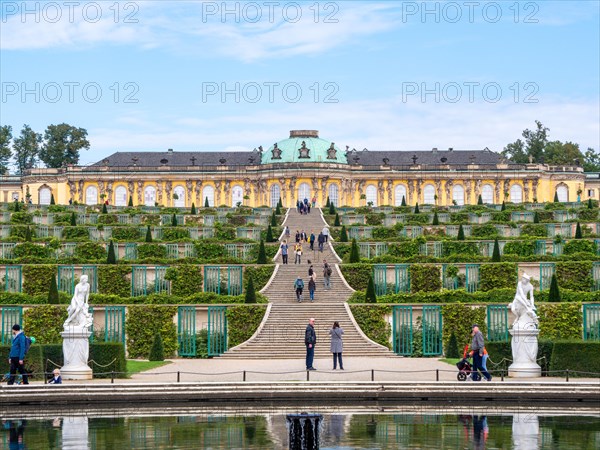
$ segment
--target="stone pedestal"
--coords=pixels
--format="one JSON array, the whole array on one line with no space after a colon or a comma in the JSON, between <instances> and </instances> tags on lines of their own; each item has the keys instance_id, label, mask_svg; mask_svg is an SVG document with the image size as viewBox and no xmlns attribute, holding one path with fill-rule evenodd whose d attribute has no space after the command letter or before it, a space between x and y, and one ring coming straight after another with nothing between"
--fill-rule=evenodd
<instances>
[{"instance_id":1,"label":"stone pedestal","mask_svg":"<svg viewBox=\"0 0 600 450\"><path fill-rule=\"evenodd\" d=\"M91 332L86 328L78 327L74 327L61 333L63 340L63 345L64 365L61 369L61 377L65 380L92 380L92 370L87 364L89 357L89 339Z\"/></svg>"},{"instance_id":2,"label":"stone pedestal","mask_svg":"<svg viewBox=\"0 0 600 450\"><path fill-rule=\"evenodd\" d=\"M62 450L85 450L90 448L89 443L89 434L88 417L65 417L62 426Z\"/></svg>"},{"instance_id":3,"label":"stone pedestal","mask_svg":"<svg viewBox=\"0 0 600 450\"><path fill-rule=\"evenodd\" d=\"M513 417L512 433L513 449L516 450L526 450L539 448L539 423L538 416L533 414L516 413Z\"/></svg>"},{"instance_id":4,"label":"stone pedestal","mask_svg":"<svg viewBox=\"0 0 600 450\"><path fill-rule=\"evenodd\" d=\"M513 363L509 366L508 371L509 377L522 378L528 378L541 377L541 367L537 364L538 344L538 339L539 329L533 324L525 324L525 326L516 323L509 331L512 336L511 344L513 359Z\"/></svg>"}]
</instances>

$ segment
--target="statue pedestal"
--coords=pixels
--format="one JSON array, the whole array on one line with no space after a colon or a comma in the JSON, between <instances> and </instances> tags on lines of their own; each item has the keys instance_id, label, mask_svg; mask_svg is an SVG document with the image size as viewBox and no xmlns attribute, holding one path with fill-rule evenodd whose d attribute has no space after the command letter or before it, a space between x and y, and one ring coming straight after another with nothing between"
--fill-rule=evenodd
<instances>
[{"instance_id":1,"label":"statue pedestal","mask_svg":"<svg viewBox=\"0 0 600 450\"><path fill-rule=\"evenodd\" d=\"M515 413L513 417L512 434L513 450L526 450L539 448L539 420L537 415L528 413Z\"/></svg>"},{"instance_id":2,"label":"statue pedestal","mask_svg":"<svg viewBox=\"0 0 600 450\"><path fill-rule=\"evenodd\" d=\"M61 369L61 377L66 380L91 380L93 376L92 370L87 364L89 357L89 339L91 332L86 328L78 327L74 327L61 333L63 340L63 345L64 365Z\"/></svg>"},{"instance_id":3,"label":"statue pedestal","mask_svg":"<svg viewBox=\"0 0 600 450\"><path fill-rule=\"evenodd\" d=\"M518 378L528 378L541 377L541 367L537 364L538 340L539 329L532 323L522 325L517 323L509 331L512 336L511 345L512 348L513 362L508 369L508 376Z\"/></svg>"}]
</instances>

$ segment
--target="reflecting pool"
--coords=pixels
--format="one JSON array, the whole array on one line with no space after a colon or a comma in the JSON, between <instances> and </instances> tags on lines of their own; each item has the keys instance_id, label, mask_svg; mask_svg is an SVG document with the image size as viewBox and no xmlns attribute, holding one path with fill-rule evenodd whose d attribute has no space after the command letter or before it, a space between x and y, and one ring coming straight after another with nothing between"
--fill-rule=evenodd
<instances>
[{"instance_id":1,"label":"reflecting pool","mask_svg":"<svg viewBox=\"0 0 600 450\"><path fill-rule=\"evenodd\" d=\"M590 412L540 413L536 410L516 412L487 411L439 411L432 413L425 411L347 411L341 410L324 412L318 440L320 449L559 449L600 449L600 415ZM218 414L167 413L158 411L142 415L96 414L91 410L58 417L30 415L28 419L3 415L0 448L5 449L188 449L290 449L285 412L241 412Z\"/></svg>"}]
</instances>

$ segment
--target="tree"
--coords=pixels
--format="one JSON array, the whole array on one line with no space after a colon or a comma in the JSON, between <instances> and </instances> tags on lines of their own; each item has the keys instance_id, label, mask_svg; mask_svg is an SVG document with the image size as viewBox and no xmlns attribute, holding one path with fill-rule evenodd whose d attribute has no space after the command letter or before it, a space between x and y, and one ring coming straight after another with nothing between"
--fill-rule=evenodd
<instances>
[{"instance_id":1,"label":"tree","mask_svg":"<svg viewBox=\"0 0 600 450\"><path fill-rule=\"evenodd\" d=\"M5 173L8 169L8 164L12 156L12 152L10 142L12 139L12 127L8 125L0 126L0 173Z\"/></svg>"},{"instance_id":2,"label":"tree","mask_svg":"<svg viewBox=\"0 0 600 450\"><path fill-rule=\"evenodd\" d=\"M107 214L108 212L107 206L106 203L103 203L102 212L102 214Z\"/></svg>"},{"instance_id":3,"label":"tree","mask_svg":"<svg viewBox=\"0 0 600 450\"><path fill-rule=\"evenodd\" d=\"M246 304L250 304L257 303L256 294L254 286L253 278L254 277L250 276L247 284L245 296L245 302Z\"/></svg>"},{"instance_id":4,"label":"tree","mask_svg":"<svg viewBox=\"0 0 600 450\"><path fill-rule=\"evenodd\" d=\"M281 215L281 208L279 204L279 201L276 206L275 213L277 215Z\"/></svg>"},{"instance_id":5,"label":"tree","mask_svg":"<svg viewBox=\"0 0 600 450\"><path fill-rule=\"evenodd\" d=\"M151 361L164 361L164 348L161 335L159 332L156 332L154 336L153 342L150 350L148 360Z\"/></svg>"},{"instance_id":6,"label":"tree","mask_svg":"<svg viewBox=\"0 0 600 450\"><path fill-rule=\"evenodd\" d=\"M559 200L557 191L555 191L554 196L553 202L555 203L559 203Z\"/></svg>"},{"instance_id":7,"label":"tree","mask_svg":"<svg viewBox=\"0 0 600 450\"><path fill-rule=\"evenodd\" d=\"M571 142L552 141L547 144L544 150L544 163L551 165L571 165L576 164L575 161L579 161L579 165L583 164L584 160L584 156L579 148L579 144Z\"/></svg>"},{"instance_id":8,"label":"tree","mask_svg":"<svg viewBox=\"0 0 600 450\"><path fill-rule=\"evenodd\" d=\"M197 213L195 205L195 203L192 203L191 207L191 211L190 214L192 215L196 215Z\"/></svg>"},{"instance_id":9,"label":"tree","mask_svg":"<svg viewBox=\"0 0 600 450\"><path fill-rule=\"evenodd\" d=\"M329 210L328 211L330 215L332 215L336 213L336 210L334 205L332 201L329 206Z\"/></svg>"},{"instance_id":10,"label":"tree","mask_svg":"<svg viewBox=\"0 0 600 450\"><path fill-rule=\"evenodd\" d=\"M374 281L372 275L369 275L368 285L367 286L365 298L365 302L368 303L376 303L377 301L375 289L374 285Z\"/></svg>"},{"instance_id":11,"label":"tree","mask_svg":"<svg viewBox=\"0 0 600 450\"><path fill-rule=\"evenodd\" d=\"M540 223L539 215L537 211L534 212L533 223Z\"/></svg>"},{"instance_id":12,"label":"tree","mask_svg":"<svg viewBox=\"0 0 600 450\"><path fill-rule=\"evenodd\" d=\"M329 196L327 196L326 205L325 203L325 208L329 208L330 204L330 200Z\"/></svg>"},{"instance_id":13,"label":"tree","mask_svg":"<svg viewBox=\"0 0 600 450\"><path fill-rule=\"evenodd\" d=\"M51 194L50 205L54 205L56 204L55 199L53 193Z\"/></svg>"},{"instance_id":14,"label":"tree","mask_svg":"<svg viewBox=\"0 0 600 450\"><path fill-rule=\"evenodd\" d=\"M498 239L496 238L494 241L493 253L491 261L494 262L499 262L501 261L501 257L500 252Z\"/></svg>"},{"instance_id":15,"label":"tree","mask_svg":"<svg viewBox=\"0 0 600 450\"><path fill-rule=\"evenodd\" d=\"M133 200L131 195L129 198L128 205L128 207L133 207Z\"/></svg>"},{"instance_id":16,"label":"tree","mask_svg":"<svg viewBox=\"0 0 600 450\"><path fill-rule=\"evenodd\" d=\"M172 216L171 226L176 227L178 226L178 222L176 214L174 213Z\"/></svg>"},{"instance_id":17,"label":"tree","mask_svg":"<svg viewBox=\"0 0 600 450\"><path fill-rule=\"evenodd\" d=\"M334 226L340 226L340 220L339 215L340 214L336 213L334 221Z\"/></svg>"},{"instance_id":18,"label":"tree","mask_svg":"<svg viewBox=\"0 0 600 450\"><path fill-rule=\"evenodd\" d=\"M112 239L109 243L108 253L107 258L107 264L116 264L116 257L114 245Z\"/></svg>"},{"instance_id":19,"label":"tree","mask_svg":"<svg viewBox=\"0 0 600 450\"><path fill-rule=\"evenodd\" d=\"M346 227L343 225L340 232L340 242L348 242L348 233L347 235Z\"/></svg>"},{"instance_id":20,"label":"tree","mask_svg":"<svg viewBox=\"0 0 600 450\"><path fill-rule=\"evenodd\" d=\"M14 155L18 172L21 174L26 170L32 168L35 164L38 157L40 145L42 138L41 134L34 132L26 123L22 128L20 136L13 140L13 147Z\"/></svg>"},{"instance_id":21,"label":"tree","mask_svg":"<svg viewBox=\"0 0 600 450\"><path fill-rule=\"evenodd\" d=\"M267 231L266 234L266 241L269 242L274 242L273 234L271 225L268 225Z\"/></svg>"},{"instance_id":22,"label":"tree","mask_svg":"<svg viewBox=\"0 0 600 450\"><path fill-rule=\"evenodd\" d=\"M352 263L359 263L360 261L360 256L359 247L357 243L356 239L353 238L350 251L349 262Z\"/></svg>"},{"instance_id":23,"label":"tree","mask_svg":"<svg viewBox=\"0 0 600 450\"><path fill-rule=\"evenodd\" d=\"M418 214L420 213L419 206L418 202L417 202L414 210L414 214Z\"/></svg>"},{"instance_id":24,"label":"tree","mask_svg":"<svg viewBox=\"0 0 600 450\"><path fill-rule=\"evenodd\" d=\"M577 222L576 226L575 239L582 239L582 231L581 227L580 222Z\"/></svg>"},{"instance_id":25,"label":"tree","mask_svg":"<svg viewBox=\"0 0 600 450\"><path fill-rule=\"evenodd\" d=\"M70 226L75 226L77 225L76 220L76 216L75 212L72 212L70 219Z\"/></svg>"},{"instance_id":26,"label":"tree","mask_svg":"<svg viewBox=\"0 0 600 450\"><path fill-rule=\"evenodd\" d=\"M152 234L150 225L148 225L147 228L146 232L145 241L146 243L150 243L153 242Z\"/></svg>"},{"instance_id":27,"label":"tree","mask_svg":"<svg viewBox=\"0 0 600 450\"><path fill-rule=\"evenodd\" d=\"M465 236L463 226L461 223L459 226L457 237L457 240L465 240Z\"/></svg>"},{"instance_id":28,"label":"tree","mask_svg":"<svg viewBox=\"0 0 600 450\"><path fill-rule=\"evenodd\" d=\"M19 212L20 210L20 204L18 200L16 199L15 198L14 205L14 210L15 212Z\"/></svg>"},{"instance_id":29,"label":"tree","mask_svg":"<svg viewBox=\"0 0 600 450\"><path fill-rule=\"evenodd\" d=\"M439 225L439 218L437 212L438 211L434 211L433 219L432 221L432 225Z\"/></svg>"},{"instance_id":30,"label":"tree","mask_svg":"<svg viewBox=\"0 0 600 450\"><path fill-rule=\"evenodd\" d=\"M480 194L479 193L478 200L477 204L479 205L483 205L482 195Z\"/></svg>"},{"instance_id":31,"label":"tree","mask_svg":"<svg viewBox=\"0 0 600 450\"><path fill-rule=\"evenodd\" d=\"M87 130L69 125L65 123L55 125L49 125L44 134L44 143L41 148L39 154L39 158L48 168L58 168L68 164L78 164L80 155L79 153L81 149L90 149L90 144L87 138Z\"/></svg>"},{"instance_id":32,"label":"tree","mask_svg":"<svg viewBox=\"0 0 600 450\"><path fill-rule=\"evenodd\" d=\"M257 264L267 264L267 260L265 247L264 240L260 240L258 256L257 260Z\"/></svg>"},{"instance_id":33,"label":"tree","mask_svg":"<svg viewBox=\"0 0 600 450\"><path fill-rule=\"evenodd\" d=\"M522 133L525 143L519 139L514 143L507 145L502 152L502 155L512 160L514 163L525 164L529 162L529 157L531 156L535 162L541 162L545 155L545 149L548 142L548 133L550 130L539 121L536 120L536 129L534 130L525 129Z\"/></svg>"},{"instance_id":34,"label":"tree","mask_svg":"<svg viewBox=\"0 0 600 450\"><path fill-rule=\"evenodd\" d=\"M282 201L280 196L278 203L278 205L280 208L284 208L283 207Z\"/></svg>"},{"instance_id":35,"label":"tree","mask_svg":"<svg viewBox=\"0 0 600 450\"><path fill-rule=\"evenodd\" d=\"M526 151L524 142L520 139L517 139L514 143L510 143L506 145L501 153L502 156L515 162L523 164L528 163L528 156Z\"/></svg>"},{"instance_id":36,"label":"tree","mask_svg":"<svg viewBox=\"0 0 600 450\"><path fill-rule=\"evenodd\" d=\"M404 207L408 206L406 204L406 200L404 195L403 194L402 199L401 206Z\"/></svg>"},{"instance_id":37,"label":"tree","mask_svg":"<svg viewBox=\"0 0 600 450\"><path fill-rule=\"evenodd\" d=\"M460 355L456 336L454 332L452 332L446 346L445 353L446 358L460 358Z\"/></svg>"},{"instance_id":38,"label":"tree","mask_svg":"<svg viewBox=\"0 0 600 450\"><path fill-rule=\"evenodd\" d=\"M209 206L210 208L208 197L205 197L205 200L204 207L208 208Z\"/></svg>"},{"instance_id":39,"label":"tree","mask_svg":"<svg viewBox=\"0 0 600 450\"><path fill-rule=\"evenodd\" d=\"M273 212L271 218L271 226L276 227L277 225L277 218L275 212Z\"/></svg>"},{"instance_id":40,"label":"tree","mask_svg":"<svg viewBox=\"0 0 600 450\"><path fill-rule=\"evenodd\" d=\"M561 297L559 288L557 280L556 274L553 274L551 280L550 289L548 298L548 302L559 302L561 301Z\"/></svg>"},{"instance_id":41,"label":"tree","mask_svg":"<svg viewBox=\"0 0 600 450\"><path fill-rule=\"evenodd\" d=\"M593 209L593 205L592 200L593 199L589 198L587 204L587 208L589 209Z\"/></svg>"},{"instance_id":42,"label":"tree","mask_svg":"<svg viewBox=\"0 0 600 450\"><path fill-rule=\"evenodd\" d=\"M59 302L59 295L57 285L56 277L53 273L51 276L50 286L48 296L48 303L51 304L58 304Z\"/></svg>"},{"instance_id":43,"label":"tree","mask_svg":"<svg viewBox=\"0 0 600 450\"><path fill-rule=\"evenodd\" d=\"M585 172L600 172L600 153L596 153L593 148L588 148L584 154L583 159L583 167Z\"/></svg>"},{"instance_id":44,"label":"tree","mask_svg":"<svg viewBox=\"0 0 600 450\"><path fill-rule=\"evenodd\" d=\"M505 211L506 209L505 201L503 201L501 207L501 211Z\"/></svg>"},{"instance_id":45,"label":"tree","mask_svg":"<svg viewBox=\"0 0 600 450\"><path fill-rule=\"evenodd\" d=\"M25 241L27 242L31 242L32 240L32 231L30 227L28 226L25 231Z\"/></svg>"}]
</instances>

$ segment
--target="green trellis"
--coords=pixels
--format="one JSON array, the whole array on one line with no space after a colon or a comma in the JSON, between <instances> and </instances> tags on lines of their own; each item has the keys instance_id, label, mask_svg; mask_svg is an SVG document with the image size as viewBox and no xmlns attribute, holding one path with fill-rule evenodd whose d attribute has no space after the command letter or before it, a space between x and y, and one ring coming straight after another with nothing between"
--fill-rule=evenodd
<instances>
[{"instance_id":1,"label":"green trellis","mask_svg":"<svg viewBox=\"0 0 600 450\"><path fill-rule=\"evenodd\" d=\"M402 305L400 306L394 306L392 310L393 316L393 352L399 355L410 356L413 352L413 335L412 306L406 305Z\"/></svg>"},{"instance_id":2,"label":"green trellis","mask_svg":"<svg viewBox=\"0 0 600 450\"><path fill-rule=\"evenodd\" d=\"M600 304L583 304L583 339L586 340L600 341Z\"/></svg>"},{"instance_id":3,"label":"green trellis","mask_svg":"<svg viewBox=\"0 0 600 450\"><path fill-rule=\"evenodd\" d=\"M509 337L508 326L508 308L504 305L487 305L487 339L490 341L508 341Z\"/></svg>"},{"instance_id":4,"label":"green trellis","mask_svg":"<svg viewBox=\"0 0 600 450\"><path fill-rule=\"evenodd\" d=\"M227 318L226 313L227 307L221 306L208 306L208 356L217 356L223 354L227 349Z\"/></svg>"},{"instance_id":5,"label":"green trellis","mask_svg":"<svg viewBox=\"0 0 600 450\"><path fill-rule=\"evenodd\" d=\"M105 342L118 342L125 344L125 306L107 306L105 309Z\"/></svg>"},{"instance_id":6,"label":"green trellis","mask_svg":"<svg viewBox=\"0 0 600 450\"><path fill-rule=\"evenodd\" d=\"M552 276L555 272L555 263L540 263L540 275L539 279L540 285L540 291L548 288L549 290Z\"/></svg>"},{"instance_id":7,"label":"green trellis","mask_svg":"<svg viewBox=\"0 0 600 450\"><path fill-rule=\"evenodd\" d=\"M423 306L422 317L422 345L423 355L426 356L439 355L443 353L442 342L442 315L441 306L437 305L432 306Z\"/></svg>"},{"instance_id":8,"label":"green trellis","mask_svg":"<svg viewBox=\"0 0 600 450\"><path fill-rule=\"evenodd\" d=\"M204 292L213 292L222 295L241 295L243 290L243 266L228 266L224 267L220 266L204 266Z\"/></svg>"},{"instance_id":9,"label":"green trellis","mask_svg":"<svg viewBox=\"0 0 600 450\"><path fill-rule=\"evenodd\" d=\"M131 296L134 297L139 296L143 296L147 295L147 267L143 266L132 266L131 287Z\"/></svg>"},{"instance_id":10,"label":"green trellis","mask_svg":"<svg viewBox=\"0 0 600 450\"><path fill-rule=\"evenodd\" d=\"M479 268L480 270L480 264L465 264L466 274L466 278L465 285L466 283L467 292L473 293L479 289L480 277Z\"/></svg>"},{"instance_id":11,"label":"green trellis","mask_svg":"<svg viewBox=\"0 0 600 450\"><path fill-rule=\"evenodd\" d=\"M2 328L2 333L0 339L2 345L11 344L12 334L12 326L16 324L22 325L22 321L23 309L21 306L11 306L9 307L3 307L1 316Z\"/></svg>"},{"instance_id":12,"label":"green trellis","mask_svg":"<svg viewBox=\"0 0 600 450\"><path fill-rule=\"evenodd\" d=\"M170 282L165 279L166 272L169 267L167 266L156 266L155 269L155 282L154 280L155 288L155 292L159 293L170 294Z\"/></svg>"},{"instance_id":13,"label":"green trellis","mask_svg":"<svg viewBox=\"0 0 600 450\"><path fill-rule=\"evenodd\" d=\"M74 266L58 266L58 281L57 285L59 290L67 293L73 296L75 284L75 270Z\"/></svg>"},{"instance_id":14,"label":"green trellis","mask_svg":"<svg viewBox=\"0 0 600 450\"><path fill-rule=\"evenodd\" d=\"M410 264L397 264L394 266L395 274L395 293L403 292L404 293L410 293Z\"/></svg>"},{"instance_id":15,"label":"green trellis","mask_svg":"<svg viewBox=\"0 0 600 450\"><path fill-rule=\"evenodd\" d=\"M3 282L5 292L16 292L14 293L22 292L22 266L5 266L5 274Z\"/></svg>"},{"instance_id":16,"label":"green trellis","mask_svg":"<svg viewBox=\"0 0 600 450\"><path fill-rule=\"evenodd\" d=\"M180 306L178 309L178 343L179 345L178 356L196 357L196 306Z\"/></svg>"},{"instance_id":17,"label":"green trellis","mask_svg":"<svg viewBox=\"0 0 600 450\"><path fill-rule=\"evenodd\" d=\"M384 264L374 264L373 267L373 278L376 296L380 296L387 294L387 266Z\"/></svg>"}]
</instances>

